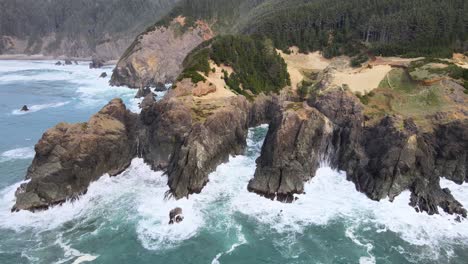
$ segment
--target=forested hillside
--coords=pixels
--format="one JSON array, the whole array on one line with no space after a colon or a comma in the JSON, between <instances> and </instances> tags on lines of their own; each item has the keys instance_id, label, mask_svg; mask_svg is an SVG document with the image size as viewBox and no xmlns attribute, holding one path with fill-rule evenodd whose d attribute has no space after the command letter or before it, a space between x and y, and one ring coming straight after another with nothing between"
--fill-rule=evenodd
<instances>
[{"instance_id":1,"label":"forested hillside","mask_svg":"<svg viewBox=\"0 0 468 264\"><path fill-rule=\"evenodd\" d=\"M249 98L253 94L277 92L284 87L290 84L290 81L286 63L277 53L270 41L264 38L248 36L235 36L229 35L217 37L203 43L196 49L192 53L188 55L184 62L184 70L178 79L191 78L193 83L206 80L199 72L208 75L213 69L210 68L209 60L212 60L215 64L232 67L233 71L230 75L227 71L224 71L224 79L229 88L239 94L243 94Z\"/></svg>"},{"instance_id":2,"label":"forested hillside","mask_svg":"<svg viewBox=\"0 0 468 264\"><path fill-rule=\"evenodd\" d=\"M284 49L292 45L298 46L302 51L308 51L320 49L324 50L325 55L332 56L344 53L355 53L358 49L355 44L363 43L377 54L389 55L400 54L414 56L432 54L436 56L448 56L453 50L462 51L468 51L468 1L464 0L321 0L292 0L288 1L270 0L251 12L243 24L240 32L264 35L272 39L277 47Z\"/></svg>"},{"instance_id":3,"label":"forested hillside","mask_svg":"<svg viewBox=\"0 0 468 264\"><path fill-rule=\"evenodd\" d=\"M354 55L370 50L377 55L399 55L416 56L423 55L448 56L454 51L468 51L468 1L464 0L346 0L235 0L182 0L158 25L167 24L171 19L180 15L187 17L189 21L204 19L212 21L219 33L237 33L258 34L272 39L276 47L285 50L290 46L298 46L302 52L317 50L323 50L326 56L330 57L342 54Z\"/></svg>"},{"instance_id":4,"label":"forested hillside","mask_svg":"<svg viewBox=\"0 0 468 264\"><path fill-rule=\"evenodd\" d=\"M60 48L64 40L70 44L66 45L73 49L73 44L78 43L79 49L88 50L91 54L95 48L102 43L116 41L122 38L132 39L146 27L158 20L170 10L178 0L134 0L130 1L124 0L0 0L0 45L3 36L11 39L2 46L17 44L12 42L22 40L26 41L25 53L52 52ZM2 53L2 47L0 47L0 54ZM52 39L44 39L48 37Z\"/></svg>"},{"instance_id":5,"label":"forested hillside","mask_svg":"<svg viewBox=\"0 0 468 264\"><path fill-rule=\"evenodd\" d=\"M180 1L170 12L170 13L161 20L156 23L156 25L168 25L172 19L178 16L183 16L187 18L187 26L191 26L196 19L201 19L209 21L213 23L215 29L223 33L234 33L237 29L236 25L250 12L257 6L269 0L180 0Z\"/></svg>"}]
</instances>

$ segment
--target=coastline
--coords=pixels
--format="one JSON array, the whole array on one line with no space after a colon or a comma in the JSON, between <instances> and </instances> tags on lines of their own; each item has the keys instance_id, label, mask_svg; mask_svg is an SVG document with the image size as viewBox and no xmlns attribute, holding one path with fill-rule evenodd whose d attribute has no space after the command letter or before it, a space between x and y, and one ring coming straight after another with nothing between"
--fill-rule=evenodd
<instances>
[{"instance_id":1,"label":"coastline","mask_svg":"<svg viewBox=\"0 0 468 264\"><path fill-rule=\"evenodd\" d=\"M68 57L63 55L59 56L50 56L39 54L32 55L24 54L1 54L0 56L0 60L25 60L23 61L33 60L46 61L51 60L49 61L58 60L63 60L67 59L81 61L90 61L93 59L90 57ZM114 59L116 60L110 60L105 62L104 65L113 65L117 64L118 60L119 59Z\"/></svg>"}]
</instances>

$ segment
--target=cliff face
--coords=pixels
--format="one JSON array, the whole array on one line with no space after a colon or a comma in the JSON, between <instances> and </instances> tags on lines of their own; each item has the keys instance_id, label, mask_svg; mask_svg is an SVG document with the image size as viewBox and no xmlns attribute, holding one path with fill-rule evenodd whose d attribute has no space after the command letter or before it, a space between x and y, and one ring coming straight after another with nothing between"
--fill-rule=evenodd
<instances>
[{"instance_id":1,"label":"cliff face","mask_svg":"<svg viewBox=\"0 0 468 264\"><path fill-rule=\"evenodd\" d=\"M340 91L333 91L319 97L313 105L317 109L311 110L307 106L299 110L290 110L283 114L283 118L273 120L261 155L257 162L257 168L254 179L249 183L249 189L264 196L292 202L294 194L303 192L303 183L313 177L320 161L328 160L331 166L337 169L346 171L348 179L354 182L358 191L365 193L370 199L379 200L387 197L391 200L405 190L410 190L412 194L410 204L419 211L425 211L431 214L438 213L438 207L449 213L454 213L466 217L466 209L451 195L449 190L440 188L439 177L446 177L460 183L465 182L468 169L467 163L468 137L468 119L464 118L446 123L434 123L434 131L423 131L409 118L398 116L386 116L376 123L366 123L361 104L353 95Z\"/></svg>"},{"instance_id":2,"label":"cliff face","mask_svg":"<svg viewBox=\"0 0 468 264\"><path fill-rule=\"evenodd\" d=\"M362 105L354 95L341 90L327 91L312 102L294 103L285 101L285 97L259 95L253 103L240 96L231 95L217 98L196 96L195 85L185 78L160 101L147 100L139 117L127 111L120 100L114 100L85 124L68 125L62 124L46 132L36 147L36 155L26 177L31 181L18 188L16 205L13 210L29 210L42 209L75 197L85 192L90 183L105 173L117 174L127 167L133 157L140 156L155 169L163 169L167 174L170 193L176 200L200 192L208 181L208 175L231 155L241 154L245 146L248 128L263 123L271 123L260 157L257 161L257 167L254 177L246 187L251 191L272 199L288 202L294 201L294 195L304 192L304 183L311 179L322 161L328 161L333 168L346 171L349 180L355 183L357 191L365 193L370 199L379 200L387 198L391 200L405 190L412 192L409 204L418 210L434 214L441 208L448 213L466 216L466 210L450 193L449 189L442 189L439 183L440 177L446 177L458 183L467 182L468 118L454 119L448 122L434 121L432 130L423 129L411 119L396 115L388 115L371 123L366 116Z\"/></svg>"},{"instance_id":3,"label":"cliff face","mask_svg":"<svg viewBox=\"0 0 468 264\"><path fill-rule=\"evenodd\" d=\"M140 156L155 169L165 170L169 177L168 184L172 195L178 199L200 191L208 181L208 174L215 170L217 166L228 159L229 155L240 154L245 147L248 128L253 125L266 122L270 109L275 109L275 100L265 96L260 96L257 102L250 102L242 96L231 95L210 100L194 96L196 86L186 79L182 81L191 85L180 85L171 91L159 102L146 98L140 116L128 112L120 99L113 100L85 124L60 124L46 132L36 146L36 155L26 177L31 180L19 188L16 194L17 200L13 210L29 210L44 209L51 205L59 204L86 192L88 185L106 173L116 175L126 168L134 157Z\"/></svg>"},{"instance_id":4,"label":"cliff face","mask_svg":"<svg viewBox=\"0 0 468 264\"><path fill-rule=\"evenodd\" d=\"M25 0L21 1L5 0L0 3L0 54L39 54L51 56L81 57L85 58L96 55L105 59L118 59L122 53L131 43L136 35L146 28L150 24L164 16L179 0L146 0L138 1L112 0L57 0L45 1Z\"/></svg>"},{"instance_id":5,"label":"cliff face","mask_svg":"<svg viewBox=\"0 0 468 264\"><path fill-rule=\"evenodd\" d=\"M162 26L153 28L139 35L125 52L119 61L114 70L111 80L111 85L120 86L127 86L131 88L137 88L149 86L155 86L159 83L167 83L174 82L176 78L182 71L182 63L188 53L204 41L213 37L214 35L210 28L206 23L199 21L192 27L185 29L185 18L178 16L168 27Z\"/></svg>"}]
</instances>

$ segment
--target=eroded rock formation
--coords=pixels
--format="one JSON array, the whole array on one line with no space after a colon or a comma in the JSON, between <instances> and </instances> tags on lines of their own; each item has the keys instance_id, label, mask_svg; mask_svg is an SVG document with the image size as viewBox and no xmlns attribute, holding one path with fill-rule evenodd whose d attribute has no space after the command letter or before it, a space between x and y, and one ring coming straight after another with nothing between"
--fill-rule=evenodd
<instances>
[{"instance_id":1,"label":"eroded rock formation","mask_svg":"<svg viewBox=\"0 0 468 264\"><path fill-rule=\"evenodd\" d=\"M231 155L241 154L245 146L248 128L263 123L269 123L270 127L257 164L255 175L246 187L252 191L269 198L287 202L294 202L295 194L304 193L304 183L313 177L321 161L327 161L333 168L346 171L348 179L355 183L357 190L364 193L372 200L393 199L407 189L412 193L409 204L418 210L434 214L441 208L446 212L466 217L466 210L451 194L449 189L442 189L439 183L441 176L459 183L467 182L468 119L461 117L447 122L434 119L431 129L422 128L410 118L397 115L389 115L369 121L359 100L350 92L339 90L326 91L311 102L289 102L287 97L258 95L252 103L242 96L231 95L208 100L196 96L195 85L186 85L191 82L187 79L182 81L161 100L156 102L150 93L143 102L140 116L127 111L121 100L113 100L85 124L60 124L46 133L36 146L36 155L26 177L31 180L17 190L17 201L13 210L32 210L46 208L51 205L63 202L85 192L90 183L105 173L115 175L125 169L134 157L141 157L153 168L165 171L168 176L169 194L177 199L201 192L208 181L208 175Z\"/></svg>"},{"instance_id":2,"label":"eroded rock formation","mask_svg":"<svg viewBox=\"0 0 468 264\"><path fill-rule=\"evenodd\" d=\"M319 97L313 105L316 109L311 110L306 106L298 110L289 110L283 113L283 118L273 119L260 157L257 162L257 169L254 177L249 184L249 189L264 196L292 202L294 194L303 193L303 183L313 177L320 161L328 160L331 166L337 169L346 171L348 179L355 183L357 190L364 193L373 200L380 200L388 197L391 200L405 190L410 190L412 194L410 204L420 211L425 211L431 214L438 213L438 207L449 213L454 213L466 217L466 210L450 193L449 189L442 189L439 183L440 177L446 177L460 183L466 180L467 171L468 129L468 122L467 118L447 123L434 123L434 131L421 131L411 118L388 115L376 123L366 123L361 104L353 95L343 91L333 91Z\"/></svg>"},{"instance_id":3,"label":"eroded rock formation","mask_svg":"<svg viewBox=\"0 0 468 264\"><path fill-rule=\"evenodd\" d=\"M50 205L61 203L85 192L91 182L96 180L104 174L117 175L128 167L132 158L135 154L135 137L134 133L137 116L129 112L120 99L114 99L86 123L72 124L61 123L46 132L35 146L36 155L25 177L30 181L20 187L16 194L17 199L13 210L32 210L46 208Z\"/></svg>"},{"instance_id":4,"label":"eroded rock formation","mask_svg":"<svg viewBox=\"0 0 468 264\"><path fill-rule=\"evenodd\" d=\"M111 80L111 85L120 86L127 86L132 88L136 88L150 86L161 86L160 83L173 83L182 70L182 63L187 54L201 43L213 37L213 33L208 25L202 21L198 21L194 27L184 28L185 22L184 18L179 17L173 21L169 27L156 27L140 34L125 52L115 67Z\"/></svg>"}]
</instances>

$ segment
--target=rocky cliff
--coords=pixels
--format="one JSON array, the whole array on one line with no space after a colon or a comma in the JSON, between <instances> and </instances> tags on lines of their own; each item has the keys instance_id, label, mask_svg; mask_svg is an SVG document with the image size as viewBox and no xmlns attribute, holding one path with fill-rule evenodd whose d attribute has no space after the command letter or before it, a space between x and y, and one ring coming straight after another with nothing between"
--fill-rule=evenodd
<instances>
[{"instance_id":1,"label":"rocky cliff","mask_svg":"<svg viewBox=\"0 0 468 264\"><path fill-rule=\"evenodd\" d=\"M46 208L51 205L58 204L86 192L87 188L91 182L96 180L104 174L117 175L129 166L131 158L135 155L135 137L134 133L137 116L129 112L120 99L114 99L86 123L72 124L61 123L46 132L35 146L36 155L26 175L28 182L19 187L16 194L17 200L13 210L33 210Z\"/></svg>"},{"instance_id":2,"label":"rocky cliff","mask_svg":"<svg viewBox=\"0 0 468 264\"><path fill-rule=\"evenodd\" d=\"M168 174L170 193L177 199L200 192L208 180L208 174L215 170L217 166L228 159L229 155L241 154L245 146L248 128L254 125L267 122L270 110L274 109L275 99L261 95L256 102L251 102L242 96L231 95L209 100L194 95L196 86L186 79L178 83L178 87L169 91L161 101L157 102L150 96L145 98L140 116L133 114L126 110L124 105L120 99L113 100L85 124L60 124L46 132L36 146L36 155L25 178L31 180L19 187L16 194L17 200L13 210L31 210L44 209L49 206L61 203L85 193L90 183L96 180L105 173L116 175L126 168L134 157L141 157L155 169L163 170Z\"/></svg>"},{"instance_id":3,"label":"rocky cliff","mask_svg":"<svg viewBox=\"0 0 468 264\"><path fill-rule=\"evenodd\" d=\"M440 177L445 177L459 183L465 182L468 169L467 159L468 141L468 120L466 116L447 122L434 122L432 130L428 131L418 126L411 118L395 115L388 115L374 122L369 122L362 105L356 97L348 92L338 90L326 93L315 100L311 106L307 105L285 111L281 118L273 119L260 157L257 162L257 169L254 177L249 184L250 190L270 198L276 198L283 201L292 201L295 194L303 192L303 183L313 177L320 162L327 162L336 169L346 171L348 179L354 182L357 190L364 193L373 200L379 200L387 198L392 199L407 189L412 192L410 204L419 211L424 211L430 214L438 213L438 207L451 214L458 214L466 217L466 209L450 194L450 190L441 188L439 182Z\"/></svg>"},{"instance_id":4,"label":"rocky cliff","mask_svg":"<svg viewBox=\"0 0 468 264\"><path fill-rule=\"evenodd\" d=\"M321 162L327 162L334 168L346 171L348 179L355 183L357 191L365 193L370 199L379 200L387 198L391 200L405 190L411 191L410 205L418 210L434 214L441 208L446 212L466 217L466 210L450 193L449 189L441 189L439 182L441 176L459 183L467 182L468 119L464 116L446 121L434 119L430 130L414 122L412 118L396 115L389 115L370 121L363 106L356 96L346 91L328 90L311 102L291 102L285 97L259 95L252 103L242 96L231 95L217 98L196 96L196 86L188 79L184 79L158 103L151 98L146 99L140 116L129 113L120 100L113 100L87 123L74 125L60 124L46 133L36 146L36 155L27 175L29 182L18 188L16 205L13 210L37 210L63 202L85 192L90 183L105 173L115 175L127 167L133 157L140 156L155 169L163 169L168 176L169 194L177 199L201 192L208 180L208 175L231 155L241 154L245 146L248 128L263 123L271 124L257 164L255 175L246 187L251 191L272 199L293 203L296 194L304 193L304 183L313 177Z\"/></svg>"},{"instance_id":5,"label":"rocky cliff","mask_svg":"<svg viewBox=\"0 0 468 264\"><path fill-rule=\"evenodd\" d=\"M194 25L186 27L185 17L177 17L167 26L154 26L138 36L126 51L120 59L114 70L110 83L116 86L127 86L133 88L137 88L149 86L155 86L159 83L173 83L182 70L182 63L188 53L204 41L211 38L215 35L211 30L209 25L199 19Z\"/></svg>"}]
</instances>

